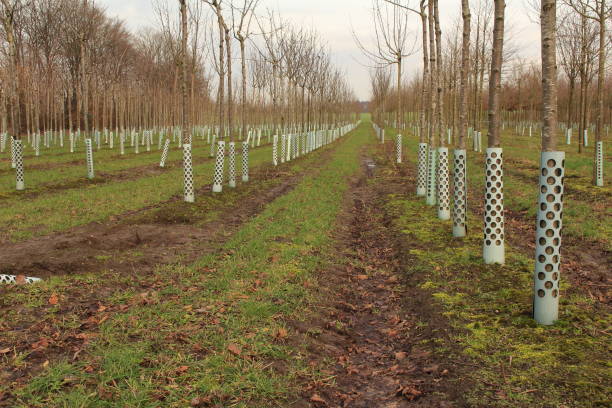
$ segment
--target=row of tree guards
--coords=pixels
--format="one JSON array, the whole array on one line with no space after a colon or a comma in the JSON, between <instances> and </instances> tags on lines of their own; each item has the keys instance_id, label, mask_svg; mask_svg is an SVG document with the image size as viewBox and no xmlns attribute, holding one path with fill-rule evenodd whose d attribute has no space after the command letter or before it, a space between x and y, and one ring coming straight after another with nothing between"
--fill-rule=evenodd
<instances>
[{"instance_id":1,"label":"row of tree guards","mask_svg":"<svg viewBox=\"0 0 612 408\"><path fill-rule=\"evenodd\" d=\"M330 55L315 31L295 28L271 10L263 17L254 13L260 0L178 0L178 20L165 2L155 3L159 27L130 35L121 21L111 19L91 0L0 0L0 17L6 48L0 96L0 152L10 151L12 167L15 171L17 191L25 189L24 147L30 147L38 157L42 148L54 153L65 149L72 153L84 146L88 179L95 178L94 152L103 148L116 149L124 156L127 143L138 154L140 148L161 151L160 167L165 167L171 143L177 143L183 154L184 201L195 202L195 191L192 152L195 143L209 144L211 157L215 157L212 191L219 194L225 184L232 188L237 186L237 169L242 163L242 182L249 182L249 148L259 147L263 136L272 147L272 164L277 165L303 156L337 140L356 126L359 105L343 74L332 65ZM240 93L234 92L233 68L238 60L240 65ZM0 274L0 283L19 283L20 277ZM215 73L218 78L214 97L212 77ZM31 283L39 279L27 277L23 283ZM240 58L232 51L237 43Z\"/></svg>"},{"instance_id":2,"label":"row of tree guards","mask_svg":"<svg viewBox=\"0 0 612 408\"><path fill-rule=\"evenodd\" d=\"M472 43L472 16L469 0L461 0L462 29L459 66L453 56L453 49L443 58L442 31L440 26L438 0L420 0L418 7L412 7L407 1L373 0L373 6L378 48L374 50L367 49L358 42L364 52L377 66L372 75L375 117L377 134L384 141L384 126L392 124L399 129L396 144L398 162L401 161L401 130L407 128L403 108L402 61L415 52L409 41L408 16L413 14L420 18L422 25L422 44L423 64L422 77L409 90L419 91L419 99L411 106L419 112L418 124L412 126L419 138L416 195L424 197L428 205L437 205L438 218L445 220L452 218L452 234L459 239L467 234L467 140L471 136L477 151L482 108L478 93L485 75L482 61L489 60L487 113L488 117L487 147L485 153L485 177L483 259L486 264L505 264L504 200L503 191L503 151L500 134L503 122L516 127L522 133L528 124L530 134L534 125L533 117L520 111L502 111L502 72L505 59L505 0L494 0L492 14L493 24L491 32L486 31L486 21L480 21L482 10L478 10L477 39ZM565 165L565 153L557 149L559 132L566 136L566 143L570 143L572 126L558 124L558 84L557 79L558 25L557 14L559 7L556 0L540 0L539 17L541 32L541 90L540 95L541 141L535 257L533 315L538 324L551 325L558 319L561 238ZM603 91L605 84L605 20L611 14L605 0L565 0L564 13L576 13L583 18L598 22L599 52L595 132L594 185L603 185L603 141L605 109L603 102ZM449 152L446 145L451 143L451 131L456 146L452 154L454 194L451 207L449 196ZM585 116L586 104L582 102L578 134L586 136L579 142L581 147L588 143ZM458 87L448 88L449 81L443 79L453 64L460 67L458 75ZM392 91L388 68L391 64L396 66L397 87ZM394 97L395 120L388 120L389 97ZM491 38L489 57L485 56L485 42L480 36ZM474 51L480 55L472 65ZM471 104L468 98L473 90Z\"/></svg>"},{"instance_id":3,"label":"row of tree guards","mask_svg":"<svg viewBox=\"0 0 612 408\"><path fill-rule=\"evenodd\" d=\"M342 73L333 66L329 52L315 31L292 26L275 12L255 13L260 0L182 0L154 3L158 25L132 34L124 26L123 22L108 18L93 0L0 0L0 18L7 52L2 58L2 86L0 94L1 151L10 149L19 189L25 188L23 151L30 146L38 157L42 148L69 142L71 153L76 142L86 145L88 163L93 160L95 148L100 148L102 135L111 148L118 145L122 155L128 139L136 151L143 145L150 151L154 134L161 149L165 135L170 135L183 151L183 163L192 163L192 139L203 126L212 131L211 152L226 150L231 169L235 164L235 154L241 150L236 141L244 141L252 134L266 132L268 137L299 134L305 137L312 132L341 128L345 123L354 122L358 104ZM186 164L184 177L187 191L193 175ZM185 194L186 200L192 202L192 194ZM87 172L91 178L93 174L93 166Z\"/></svg>"}]
</instances>

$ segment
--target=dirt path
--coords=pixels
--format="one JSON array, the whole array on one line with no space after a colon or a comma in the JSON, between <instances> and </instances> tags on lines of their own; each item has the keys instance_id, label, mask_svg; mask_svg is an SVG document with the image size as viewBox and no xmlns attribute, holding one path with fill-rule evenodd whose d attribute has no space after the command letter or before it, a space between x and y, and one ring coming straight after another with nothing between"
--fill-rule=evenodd
<instances>
[{"instance_id":1,"label":"dirt path","mask_svg":"<svg viewBox=\"0 0 612 408\"><path fill-rule=\"evenodd\" d=\"M328 382L311 384L303 395L302 406L369 408L395 408L419 406L438 407L449 406L434 393L442 379L449 372L432 360L429 353L418 344L425 332L416 326L421 298L408 305L405 301L411 290L407 285L406 264L403 249L382 209L384 195L402 188L401 184L375 185L370 177L378 170L372 167L373 160L364 155L362 174L354 180L338 222L339 228L335 237L339 262L329 269L321 272L321 299L333 299L320 307L321 315L313 322L293 324L296 330L308 338L310 357L319 364L326 359L334 361Z\"/></svg>"}]
</instances>

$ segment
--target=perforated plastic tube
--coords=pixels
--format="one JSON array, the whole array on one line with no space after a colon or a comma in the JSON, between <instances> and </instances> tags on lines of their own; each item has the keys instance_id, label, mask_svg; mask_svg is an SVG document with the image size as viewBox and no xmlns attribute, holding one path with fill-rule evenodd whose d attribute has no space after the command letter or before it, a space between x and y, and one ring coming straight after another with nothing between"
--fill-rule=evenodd
<instances>
[{"instance_id":1,"label":"perforated plastic tube","mask_svg":"<svg viewBox=\"0 0 612 408\"><path fill-rule=\"evenodd\" d=\"M485 204L484 223L483 258L486 264L492 264L496 263L501 264L505 264L504 227L503 179L503 153L501 148L487 148L486 153L486 183Z\"/></svg>"},{"instance_id":2,"label":"perforated plastic tube","mask_svg":"<svg viewBox=\"0 0 612 408\"><path fill-rule=\"evenodd\" d=\"M88 179L93 179L94 177L94 164L93 160L92 139L88 138L86 139L85 140L86 151L87 167L87 175Z\"/></svg>"},{"instance_id":3,"label":"perforated plastic tube","mask_svg":"<svg viewBox=\"0 0 612 408\"><path fill-rule=\"evenodd\" d=\"M560 256L562 221L563 208L565 152L541 152L539 183L540 188L539 193L536 233L536 241L534 283L534 317L537 322L544 325L553 324L558 317L560 265Z\"/></svg>"},{"instance_id":4,"label":"perforated plastic tube","mask_svg":"<svg viewBox=\"0 0 612 408\"><path fill-rule=\"evenodd\" d=\"M225 145L225 141L219 141L218 145L215 166L212 191L217 193L222 191L222 187L224 176L224 163Z\"/></svg>"},{"instance_id":5,"label":"perforated plastic tube","mask_svg":"<svg viewBox=\"0 0 612 408\"><path fill-rule=\"evenodd\" d=\"M454 191L453 214L453 237L462 237L466 236L466 222L467 200L467 179L466 174L467 168L466 163L467 153L465 149L454 149Z\"/></svg>"},{"instance_id":6,"label":"perforated plastic tube","mask_svg":"<svg viewBox=\"0 0 612 408\"><path fill-rule=\"evenodd\" d=\"M427 181L426 202L428 205L433 206L436 204L436 155L437 151L430 148L428 153L428 166Z\"/></svg>"},{"instance_id":7,"label":"perforated plastic tube","mask_svg":"<svg viewBox=\"0 0 612 408\"><path fill-rule=\"evenodd\" d=\"M0 274L0 284L16 284L17 282L17 276L13 275ZM41 278L31 277L25 277L25 283L30 284L41 281L43 280Z\"/></svg>"},{"instance_id":8,"label":"perforated plastic tube","mask_svg":"<svg viewBox=\"0 0 612 408\"><path fill-rule=\"evenodd\" d=\"M187 202L194 202L195 198L194 193L194 182L192 160L192 150L191 145L192 144L188 143L183 145L183 150L184 172L184 200Z\"/></svg>"},{"instance_id":9,"label":"perforated plastic tube","mask_svg":"<svg viewBox=\"0 0 612 408\"><path fill-rule=\"evenodd\" d=\"M21 139L15 139L14 142L15 168L16 170L16 190L24 190L25 188L24 172L23 155L23 145Z\"/></svg>"},{"instance_id":10,"label":"perforated plastic tube","mask_svg":"<svg viewBox=\"0 0 612 408\"><path fill-rule=\"evenodd\" d=\"M448 147L439 147L438 150L438 201L438 218L442 220L446 220L450 219L450 205L449 182L448 155Z\"/></svg>"},{"instance_id":11,"label":"perforated plastic tube","mask_svg":"<svg viewBox=\"0 0 612 408\"><path fill-rule=\"evenodd\" d=\"M236 188L236 167L235 142L229 142L228 147L228 156L229 154L228 161L229 167L228 171L229 175L229 188Z\"/></svg>"}]
</instances>

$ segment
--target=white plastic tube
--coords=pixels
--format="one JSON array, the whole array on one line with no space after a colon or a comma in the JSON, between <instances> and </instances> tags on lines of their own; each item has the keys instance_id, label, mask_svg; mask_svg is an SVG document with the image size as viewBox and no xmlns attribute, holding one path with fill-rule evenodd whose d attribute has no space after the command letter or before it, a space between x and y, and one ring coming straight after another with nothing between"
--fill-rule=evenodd
<instances>
[{"instance_id":1,"label":"white plastic tube","mask_svg":"<svg viewBox=\"0 0 612 408\"><path fill-rule=\"evenodd\" d=\"M243 141L242 156L242 181L244 182L248 182L249 180L249 145L247 141L245 141L244 143Z\"/></svg>"},{"instance_id":2,"label":"white plastic tube","mask_svg":"<svg viewBox=\"0 0 612 408\"><path fill-rule=\"evenodd\" d=\"M503 157L502 148L487 148L486 153L486 185L484 222L483 259L486 264L505 264L504 230L504 214L503 191Z\"/></svg>"},{"instance_id":3,"label":"white plastic tube","mask_svg":"<svg viewBox=\"0 0 612 408\"><path fill-rule=\"evenodd\" d=\"M24 171L23 154L23 145L21 139L14 139L14 148L16 176L16 190L20 191L25 189Z\"/></svg>"},{"instance_id":4,"label":"white plastic tube","mask_svg":"<svg viewBox=\"0 0 612 408\"><path fill-rule=\"evenodd\" d=\"M450 220L450 205L449 182L448 153L448 147L438 147L438 195L437 199L438 203L438 218L442 220Z\"/></svg>"},{"instance_id":5,"label":"white plastic tube","mask_svg":"<svg viewBox=\"0 0 612 408\"><path fill-rule=\"evenodd\" d=\"M416 192L417 196L425 196L427 189L427 167L428 143L419 143L418 150L418 164L417 183L417 187Z\"/></svg>"},{"instance_id":6,"label":"white plastic tube","mask_svg":"<svg viewBox=\"0 0 612 408\"><path fill-rule=\"evenodd\" d=\"M273 165L276 166L278 165L278 135L275 135L274 134L272 144L273 142L272 151L272 157Z\"/></svg>"},{"instance_id":7,"label":"white plastic tube","mask_svg":"<svg viewBox=\"0 0 612 408\"><path fill-rule=\"evenodd\" d=\"M601 187L604 185L603 158L603 141L598 141L596 144L596 162L595 164L596 168L596 172L595 176L596 186Z\"/></svg>"},{"instance_id":8,"label":"white plastic tube","mask_svg":"<svg viewBox=\"0 0 612 408\"><path fill-rule=\"evenodd\" d=\"M85 139L86 152L87 168L87 178L89 179L93 179L94 177L94 165L93 158L92 141L90 138Z\"/></svg>"},{"instance_id":9,"label":"white plastic tube","mask_svg":"<svg viewBox=\"0 0 612 408\"><path fill-rule=\"evenodd\" d=\"M162 153L161 159L160 162L160 167L165 167L165 162L166 162L169 151L170 139L166 139Z\"/></svg>"},{"instance_id":10,"label":"white plastic tube","mask_svg":"<svg viewBox=\"0 0 612 408\"><path fill-rule=\"evenodd\" d=\"M286 135L283 134L281 137L281 163L283 163L285 162L286 150Z\"/></svg>"},{"instance_id":11,"label":"white plastic tube","mask_svg":"<svg viewBox=\"0 0 612 408\"><path fill-rule=\"evenodd\" d=\"M224 165L225 141L218 141L218 145L216 154L215 171L214 169L213 184L212 191L216 193L222 192L222 187L224 176Z\"/></svg>"},{"instance_id":12,"label":"white plastic tube","mask_svg":"<svg viewBox=\"0 0 612 408\"><path fill-rule=\"evenodd\" d=\"M396 137L396 161L398 164L402 163L402 136L401 134L397 134Z\"/></svg>"},{"instance_id":13,"label":"white plastic tube","mask_svg":"<svg viewBox=\"0 0 612 408\"><path fill-rule=\"evenodd\" d=\"M0 274L0 284L16 284L17 282L17 277L16 275L12 275ZM25 283L30 284L41 281L43 280L41 278L31 277L25 277Z\"/></svg>"},{"instance_id":14,"label":"white plastic tube","mask_svg":"<svg viewBox=\"0 0 612 408\"><path fill-rule=\"evenodd\" d=\"M540 188L539 193L536 232L536 242L534 280L534 298L533 307L534 319L541 325L552 325L558 318L561 237L562 223L564 184L564 171L565 153L558 151L541 153L539 184Z\"/></svg>"},{"instance_id":15,"label":"white plastic tube","mask_svg":"<svg viewBox=\"0 0 612 408\"><path fill-rule=\"evenodd\" d=\"M229 156L228 161L229 167L228 171L229 175L229 183L228 183L230 188L236 188L236 167L235 142L229 142L228 147L228 154Z\"/></svg>"},{"instance_id":16,"label":"white plastic tube","mask_svg":"<svg viewBox=\"0 0 612 408\"><path fill-rule=\"evenodd\" d=\"M428 205L433 206L436 204L436 173L437 151L430 148L428 153L428 168L427 181L426 202Z\"/></svg>"},{"instance_id":17,"label":"white plastic tube","mask_svg":"<svg viewBox=\"0 0 612 408\"><path fill-rule=\"evenodd\" d=\"M188 143L183 145L183 150L184 172L184 201L187 202L192 203L195 201L194 190L194 182L192 160L192 150L191 145L192 144Z\"/></svg>"},{"instance_id":18,"label":"white plastic tube","mask_svg":"<svg viewBox=\"0 0 612 408\"><path fill-rule=\"evenodd\" d=\"M466 227L467 197L467 179L466 174L467 168L466 164L467 152L465 149L454 149L454 191L453 214L453 237L465 237L467 231Z\"/></svg>"}]
</instances>

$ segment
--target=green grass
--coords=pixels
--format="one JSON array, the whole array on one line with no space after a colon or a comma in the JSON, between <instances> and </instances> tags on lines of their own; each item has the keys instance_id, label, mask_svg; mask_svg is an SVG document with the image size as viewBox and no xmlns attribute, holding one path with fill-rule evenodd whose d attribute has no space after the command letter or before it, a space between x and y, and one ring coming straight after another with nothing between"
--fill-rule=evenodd
<instances>
[{"instance_id":1,"label":"green grass","mask_svg":"<svg viewBox=\"0 0 612 408\"><path fill-rule=\"evenodd\" d=\"M282 333L284 319L303 319L313 296L310 288L316 284L314 274L331 256L330 235L351 175L359 169L357 150L372 138L367 122L344 140L319 172L303 179L294 190L270 203L261 214L246 224L217 252L203 257L190 266L174 265L160 267L150 276L124 277L131 288L146 287L146 296L138 290L119 290L107 300L114 311L76 361L69 359L54 361L23 385L0 384L0 391L12 392L16 407L159 407L186 407L193 398L210 398L212 403L238 407L285 406L297 393L296 384L305 377L318 376L316 370L307 365L299 348L285 343ZM14 288L2 301L17 304L26 297L31 302L44 304L51 293L58 293L62 303L71 301L63 298L64 288L79 284L84 291L91 290L101 283L97 280L89 282L80 277L67 277L66 281L52 280L37 286ZM53 306L47 306L40 313L53 313Z\"/></svg>"},{"instance_id":2,"label":"green grass","mask_svg":"<svg viewBox=\"0 0 612 408\"><path fill-rule=\"evenodd\" d=\"M575 145L568 146L560 142L559 149L566 151L566 170L564 204L564 235L597 242L612 250L612 208L609 204L612 197L612 186L609 182L603 187L594 187L591 183L591 177L593 157L591 147L584 153L578 154ZM504 204L507 209L524 213L531 217L535 216L538 195L537 184L540 148L538 137L519 136L509 129L502 134L502 145L504 149ZM467 172L469 185L484 189L484 154L471 151L471 140L468 140L468 168ZM418 139L410 133L403 136L403 143L407 150L405 157L416 164ZM390 144L397 131L391 128L386 128L387 140ZM486 135L483 131L483 151L486 147ZM610 161L604 163L604 168L610 168Z\"/></svg>"},{"instance_id":3,"label":"green grass","mask_svg":"<svg viewBox=\"0 0 612 408\"><path fill-rule=\"evenodd\" d=\"M19 197L3 201L0 210L0 239L18 241L63 230L94 221L102 221L112 215L117 215L160 203L182 193L182 168L175 168L154 176L148 176L126 181L116 180L108 183L87 185L74 189L62 190L55 193L50 192L25 201ZM194 181L196 189L211 183L214 164L211 160L203 164L194 165ZM271 160L271 147L265 147L252 151L250 155L251 168L258 166Z\"/></svg>"},{"instance_id":4,"label":"green grass","mask_svg":"<svg viewBox=\"0 0 612 408\"><path fill-rule=\"evenodd\" d=\"M35 157L26 157L24 162L25 172L26 193L52 193L55 188L70 187L78 188L83 186L74 184L85 179L86 171L85 151L76 151L72 154L65 152L66 148L58 152L53 149L46 155ZM146 152L145 147L140 147L140 154L135 154L133 149L126 146L126 152L124 156L119 155L118 145L112 150L105 148L94 151L95 170L97 174L111 175L133 169L138 176L138 167L158 164L161 156L161 151L157 150L157 145L153 146L150 152ZM15 177L14 170L10 169L10 161L6 161L0 169L0 199L20 197L23 193L15 191ZM194 162L198 162L209 158L210 146L197 139L192 152ZM180 165L182 160L182 150L173 145L169 150L166 166Z\"/></svg>"},{"instance_id":5,"label":"green grass","mask_svg":"<svg viewBox=\"0 0 612 408\"><path fill-rule=\"evenodd\" d=\"M438 220L434 210L412 194L386 197L388 213L392 215L395 227L403 234L410 266L406 271L439 309L440 318L450 326L450 340L443 336L431 339L426 344L439 359L450 364L455 361L467 362L455 380L455 387L462 390L463 402L471 407L602 407L611 405L610 345L607 331L612 323L609 313L583 291L571 287L562 276L563 293L560 306L560 320L551 327L537 326L531 317L532 273L534 267L532 256L507 245L506 265L483 265L481 256L482 235L476 231L460 242L450 237L451 223ZM527 187L511 176L506 178L506 197ZM469 225L479 225L480 221L470 214ZM388 173L381 172L379 183L384 183ZM567 222L575 222L579 215L569 215ZM510 206L520 206L522 200L510 201Z\"/></svg>"}]
</instances>

